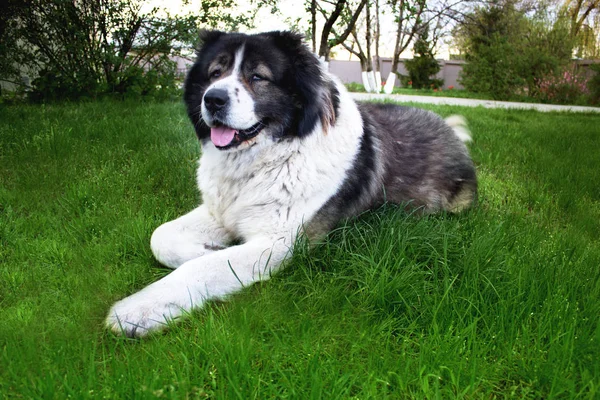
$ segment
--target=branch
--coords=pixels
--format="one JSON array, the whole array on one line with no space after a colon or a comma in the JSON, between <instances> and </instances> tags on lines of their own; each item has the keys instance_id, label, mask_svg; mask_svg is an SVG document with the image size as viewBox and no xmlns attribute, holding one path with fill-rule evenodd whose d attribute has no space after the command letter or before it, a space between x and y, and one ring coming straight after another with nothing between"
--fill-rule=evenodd
<instances>
[{"instance_id":1,"label":"branch","mask_svg":"<svg viewBox=\"0 0 600 400\"><path fill-rule=\"evenodd\" d=\"M368 0L362 0L358 7L356 11L353 15L346 29L342 35L337 39L335 43L332 47L345 41L350 34L354 28L357 20L362 10L366 4Z\"/></svg>"},{"instance_id":2,"label":"branch","mask_svg":"<svg viewBox=\"0 0 600 400\"><path fill-rule=\"evenodd\" d=\"M327 19L322 31L321 40L319 50L319 55L326 57L328 52L329 47L328 42L328 37L332 29L335 22L341 13L346 3L346 0L338 0L335 8L333 13ZM323 11L322 10L322 14L325 15Z\"/></svg>"}]
</instances>

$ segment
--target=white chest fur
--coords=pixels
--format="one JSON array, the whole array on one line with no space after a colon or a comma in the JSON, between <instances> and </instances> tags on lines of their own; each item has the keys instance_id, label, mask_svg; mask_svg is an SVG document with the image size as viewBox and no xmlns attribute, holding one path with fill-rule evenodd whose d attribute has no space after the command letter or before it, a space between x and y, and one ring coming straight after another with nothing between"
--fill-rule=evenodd
<instances>
[{"instance_id":1,"label":"white chest fur","mask_svg":"<svg viewBox=\"0 0 600 400\"><path fill-rule=\"evenodd\" d=\"M198 170L198 184L203 196L203 201L218 222L234 236L244 240L263 235L284 235L293 239L302 224L309 221L325 202L339 190L358 151L362 132L362 122L355 106L352 102L339 116L335 127L324 133L319 124L311 135L303 139L294 139L268 145L258 145L241 151L229 153L218 150L210 143L204 147ZM351 100L345 98L345 92L342 100Z\"/></svg>"}]
</instances>

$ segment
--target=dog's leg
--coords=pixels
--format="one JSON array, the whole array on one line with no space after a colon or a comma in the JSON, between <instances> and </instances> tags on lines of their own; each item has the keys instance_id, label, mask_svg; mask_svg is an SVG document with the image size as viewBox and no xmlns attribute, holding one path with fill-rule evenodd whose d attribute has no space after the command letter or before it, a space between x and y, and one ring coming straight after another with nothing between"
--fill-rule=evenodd
<instances>
[{"instance_id":1,"label":"dog's leg","mask_svg":"<svg viewBox=\"0 0 600 400\"><path fill-rule=\"evenodd\" d=\"M113 332L123 332L129 336L143 336L152 331L162 329L169 321L179 317L195 308L201 307L208 299L221 299L257 281L269 279L272 273L276 272L287 255L290 251L289 242L283 239L257 238L243 244L216 251L186 262L169 275L145 288L139 292L116 303L109 312L106 323Z\"/></svg>"},{"instance_id":2,"label":"dog's leg","mask_svg":"<svg viewBox=\"0 0 600 400\"><path fill-rule=\"evenodd\" d=\"M221 227L205 206L202 205L192 211L174 220L161 225L154 232L151 238L151 249L156 259L162 264L170 268L176 269L184 263L216 250L224 248L232 239L223 227Z\"/></svg>"}]
</instances>

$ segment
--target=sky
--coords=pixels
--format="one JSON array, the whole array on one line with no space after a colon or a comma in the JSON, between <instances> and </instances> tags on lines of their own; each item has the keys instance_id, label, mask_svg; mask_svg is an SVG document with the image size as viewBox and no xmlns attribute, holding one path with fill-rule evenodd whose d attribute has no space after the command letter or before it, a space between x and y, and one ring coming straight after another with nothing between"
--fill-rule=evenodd
<instances>
[{"instance_id":1,"label":"sky","mask_svg":"<svg viewBox=\"0 0 600 400\"><path fill-rule=\"evenodd\" d=\"M243 30L243 32L250 33L255 33L263 31L278 30L287 30L292 26L292 22L296 20L300 17L304 17L304 22L303 29L308 27L310 15L304 11L304 2L301 0L279 0L278 5L280 11L280 15L272 14L270 9L265 7L259 10L256 16L255 23L255 28ZM155 7L160 7L168 10L170 14L175 15L179 14L182 15L194 10L198 10L200 7L201 0L172 0L167 2L159 0L147 0L141 10L149 10ZM395 40L395 25L392 15L384 15L380 16L381 23L380 57L391 57L393 53L393 49ZM334 48L335 58L340 60L357 59L340 46ZM250 12L256 7L251 4L250 0L237 0L239 7L238 9L240 13ZM436 57L445 59L449 59L448 46L444 45L439 50ZM401 56L403 58L412 58L412 47L408 51L404 52ZM322 27L322 21L317 29L319 32Z\"/></svg>"}]
</instances>

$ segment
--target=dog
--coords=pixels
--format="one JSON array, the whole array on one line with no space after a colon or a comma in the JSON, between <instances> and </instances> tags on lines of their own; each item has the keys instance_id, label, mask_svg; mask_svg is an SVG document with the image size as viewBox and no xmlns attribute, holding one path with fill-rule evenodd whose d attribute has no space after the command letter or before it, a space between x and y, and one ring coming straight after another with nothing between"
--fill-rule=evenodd
<instances>
[{"instance_id":1,"label":"dog","mask_svg":"<svg viewBox=\"0 0 600 400\"><path fill-rule=\"evenodd\" d=\"M106 320L109 329L136 338L160 329L212 299L222 299L255 282L268 279L282 267L300 234L314 241L323 237L341 221L388 202L409 205L426 213L440 211L457 212L470 206L477 195L476 172L464 142L470 139L464 118L454 117L444 120L432 112L389 104L355 103L339 80L327 72L319 60L304 43L301 35L293 32L277 31L251 35L213 31L202 31L196 60L185 81L184 98L188 113L202 148L197 174L197 181L204 203L189 213L158 227L152 235L150 243L153 254L160 263L174 270L171 274L113 305Z\"/></svg>"}]
</instances>

